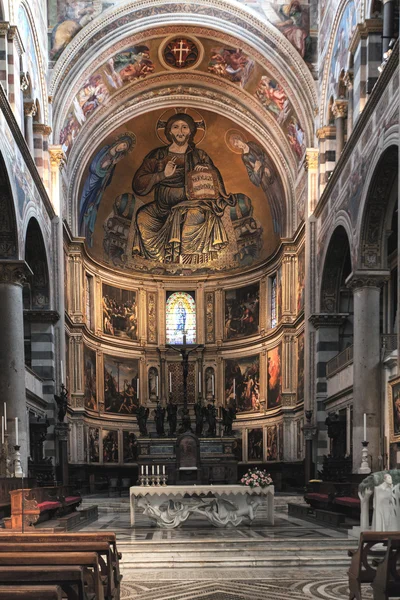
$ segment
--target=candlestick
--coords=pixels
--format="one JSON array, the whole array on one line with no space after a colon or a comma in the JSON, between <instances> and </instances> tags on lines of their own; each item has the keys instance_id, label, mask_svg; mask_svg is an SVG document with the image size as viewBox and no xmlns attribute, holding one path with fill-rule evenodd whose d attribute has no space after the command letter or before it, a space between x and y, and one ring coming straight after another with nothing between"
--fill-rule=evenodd
<instances>
[{"instance_id":1,"label":"candlestick","mask_svg":"<svg viewBox=\"0 0 400 600\"><path fill-rule=\"evenodd\" d=\"M4 431L7 432L7 406L5 401L4 404Z\"/></svg>"},{"instance_id":2,"label":"candlestick","mask_svg":"<svg viewBox=\"0 0 400 600\"><path fill-rule=\"evenodd\" d=\"M170 371L169 376L169 392L172 393L172 374Z\"/></svg>"},{"instance_id":3,"label":"candlestick","mask_svg":"<svg viewBox=\"0 0 400 600\"><path fill-rule=\"evenodd\" d=\"M15 445L17 446L19 445L18 434L18 417L15 417Z\"/></svg>"},{"instance_id":4,"label":"candlestick","mask_svg":"<svg viewBox=\"0 0 400 600\"><path fill-rule=\"evenodd\" d=\"M4 446L4 416L2 416L1 431L1 441Z\"/></svg>"},{"instance_id":5,"label":"candlestick","mask_svg":"<svg viewBox=\"0 0 400 600\"><path fill-rule=\"evenodd\" d=\"M157 374L156 379L156 395L158 398L159 394L159 379Z\"/></svg>"},{"instance_id":6,"label":"candlestick","mask_svg":"<svg viewBox=\"0 0 400 600\"><path fill-rule=\"evenodd\" d=\"M365 441L367 440L366 429L366 414L365 412L363 416L364 422L364 433L363 440Z\"/></svg>"}]
</instances>

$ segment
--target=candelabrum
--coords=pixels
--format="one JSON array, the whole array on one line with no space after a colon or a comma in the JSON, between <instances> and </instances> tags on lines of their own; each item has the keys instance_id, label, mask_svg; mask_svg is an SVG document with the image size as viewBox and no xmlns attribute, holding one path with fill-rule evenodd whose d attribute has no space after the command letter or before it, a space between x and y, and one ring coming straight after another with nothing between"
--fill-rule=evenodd
<instances>
[{"instance_id":1,"label":"candelabrum","mask_svg":"<svg viewBox=\"0 0 400 600\"><path fill-rule=\"evenodd\" d=\"M18 478L22 478L23 476L22 466L21 461L20 446L15 444L14 449L15 453L14 464L14 476Z\"/></svg>"},{"instance_id":2,"label":"candelabrum","mask_svg":"<svg viewBox=\"0 0 400 600\"><path fill-rule=\"evenodd\" d=\"M370 474L371 472L368 461L368 446L369 442L367 441L363 441L362 444L363 447L362 450L361 465L357 472L360 474Z\"/></svg>"}]
</instances>

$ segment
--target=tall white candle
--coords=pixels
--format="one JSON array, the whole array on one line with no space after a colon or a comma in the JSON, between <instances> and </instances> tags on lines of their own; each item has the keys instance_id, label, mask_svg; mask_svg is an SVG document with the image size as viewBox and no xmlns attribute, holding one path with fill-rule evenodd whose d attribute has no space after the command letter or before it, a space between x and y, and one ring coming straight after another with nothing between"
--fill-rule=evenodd
<instances>
[{"instance_id":1,"label":"tall white candle","mask_svg":"<svg viewBox=\"0 0 400 600\"><path fill-rule=\"evenodd\" d=\"M214 390L215 392L214 387L214 373L212 376L212 394L214 397Z\"/></svg>"},{"instance_id":2,"label":"tall white candle","mask_svg":"<svg viewBox=\"0 0 400 600\"><path fill-rule=\"evenodd\" d=\"M142 476L144 472L144 467L145 466L141 465L141 472Z\"/></svg>"},{"instance_id":3,"label":"tall white candle","mask_svg":"<svg viewBox=\"0 0 400 600\"><path fill-rule=\"evenodd\" d=\"M157 465L157 475L159 475L159 465Z\"/></svg>"},{"instance_id":4,"label":"tall white candle","mask_svg":"<svg viewBox=\"0 0 400 600\"><path fill-rule=\"evenodd\" d=\"M170 372L169 375L169 392L172 393L172 372Z\"/></svg>"},{"instance_id":5,"label":"tall white candle","mask_svg":"<svg viewBox=\"0 0 400 600\"><path fill-rule=\"evenodd\" d=\"M146 475L148 475L148 466L147 464L145 468L146 470Z\"/></svg>"},{"instance_id":6,"label":"tall white candle","mask_svg":"<svg viewBox=\"0 0 400 600\"><path fill-rule=\"evenodd\" d=\"M159 379L157 374L156 379L156 395L158 398L159 394Z\"/></svg>"},{"instance_id":7,"label":"tall white candle","mask_svg":"<svg viewBox=\"0 0 400 600\"><path fill-rule=\"evenodd\" d=\"M165 475L165 465L163 465L163 475Z\"/></svg>"},{"instance_id":8,"label":"tall white candle","mask_svg":"<svg viewBox=\"0 0 400 600\"><path fill-rule=\"evenodd\" d=\"M155 473L155 468L153 464L152 466L152 475L156 474Z\"/></svg>"},{"instance_id":9,"label":"tall white candle","mask_svg":"<svg viewBox=\"0 0 400 600\"><path fill-rule=\"evenodd\" d=\"M15 417L15 445L19 446L18 431L18 417Z\"/></svg>"},{"instance_id":10,"label":"tall white candle","mask_svg":"<svg viewBox=\"0 0 400 600\"><path fill-rule=\"evenodd\" d=\"M1 431L1 443L4 444L4 422L5 424L4 416L2 416Z\"/></svg>"},{"instance_id":11,"label":"tall white candle","mask_svg":"<svg viewBox=\"0 0 400 600\"><path fill-rule=\"evenodd\" d=\"M6 433L7 429L7 405L5 401L4 403L4 430Z\"/></svg>"},{"instance_id":12,"label":"tall white candle","mask_svg":"<svg viewBox=\"0 0 400 600\"><path fill-rule=\"evenodd\" d=\"M364 436L363 438L365 442L367 440L366 427L366 413L364 413Z\"/></svg>"},{"instance_id":13,"label":"tall white candle","mask_svg":"<svg viewBox=\"0 0 400 600\"><path fill-rule=\"evenodd\" d=\"M198 375L199 385L199 392L200 394L202 390L201 387L201 373L200 371Z\"/></svg>"}]
</instances>

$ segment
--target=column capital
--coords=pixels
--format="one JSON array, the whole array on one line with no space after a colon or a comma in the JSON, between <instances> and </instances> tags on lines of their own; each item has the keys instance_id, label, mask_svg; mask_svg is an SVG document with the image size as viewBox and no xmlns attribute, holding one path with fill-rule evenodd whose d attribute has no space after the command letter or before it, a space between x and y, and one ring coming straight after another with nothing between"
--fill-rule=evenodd
<instances>
[{"instance_id":1,"label":"column capital","mask_svg":"<svg viewBox=\"0 0 400 600\"><path fill-rule=\"evenodd\" d=\"M317 130L316 134L318 139L334 139L336 135L336 127L331 125L327 125L322 127Z\"/></svg>"},{"instance_id":2,"label":"column capital","mask_svg":"<svg viewBox=\"0 0 400 600\"><path fill-rule=\"evenodd\" d=\"M309 321L311 322L315 329L319 329L321 327L338 327L342 326L348 317L348 313L321 313L317 314L314 314L309 317Z\"/></svg>"},{"instance_id":3,"label":"column capital","mask_svg":"<svg viewBox=\"0 0 400 600\"><path fill-rule=\"evenodd\" d=\"M341 118L345 118L347 114L348 103L347 100L337 99L336 99L333 104L332 108L332 112L334 116L336 119Z\"/></svg>"},{"instance_id":4,"label":"column capital","mask_svg":"<svg viewBox=\"0 0 400 600\"><path fill-rule=\"evenodd\" d=\"M1 21L0 24L0 36L4 36L7 34L10 27L10 23L6 21Z\"/></svg>"},{"instance_id":5,"label":"column capital","mask_svg":"<svg viewBox=\"0 0 400 600\"><path fill-rule=\"evenodd\" d=\"M20 77L20 87L22 92L26 92L29 88L30 84L28 74L24 72L21 72Z\"/></svg>"},{"instance_id":6,"label":"column capital","mask_svg":"<svg viewBox=\"0 0 400 600\"><path fill-rule=\"evenodd\" d=\"M318 149L311 148L307 148L306 151L306 155L304 165L304 167L306 171L313 170L317 170L318 168L319 153Z\"/></svg>"},{"instance_id":7,"label":"column capital","mask_svg":"<svg viewBox=\"0 0 400 600\"><path fill-rule=\"evenodd\" d=\"M36 113L36 106L34 102L32 101L28 102L24 102L24 115L28 117L34 117Z\"/></svg>"},{"instance_id":8,"label":"column capital","mask_svg":"<svg viewBox=\"0 0 400 600\"><path fill-rule=\"evenodd\" d=\"M346 88L351 89L353 88L354 75L352 71L346 71L344 75L343 82L346 87Z\"/></svg>"},{"instance_id":9,"label":"column capital","mask_svg":"<svg viewBox=\"0 0 400 600\"><path fill-rule=\"evenodd\" d=\"M44 124L38 123L34 123L33 125L33 129L34 133L38 133L43 135L44 136L49 136L52 130L50 126Z\"/></svg>"},{"instance_id":10,"label":"column capital","mask_svg":"<svg viewBox=\"0 0 400 600\"><path fill-rule=\"evenodd\" d=\"M21 260L0 260L0 284L5 284L18 285L23 286L25 283L28 276L32 275L32 272L28 265L25 261Z\"/></svg>"},{"instance_id":11,"label":"column capital","mask_svg":"<svg viewBox=\"0 0 400 600\"><path fill-rule=\"evenodd\" d=\"M66 162L66 156L64 151L61 145L49 145L49 151L51 167L58 168L62 169Z\"/></svg>"},{"instance_id":12,"label":"column capital","mask_svg":"<svg viewBox=\"0 0 400 600\"><path fill-rule=\"evenodd\" d=\"M390 272L387 270L378 270L374 271L362 270L353 271L346 280L346 286L352 290L353 292L359 289L366 288L380 288L385 282L389 280L390 276Z\"/></svg>"}]
</instances>

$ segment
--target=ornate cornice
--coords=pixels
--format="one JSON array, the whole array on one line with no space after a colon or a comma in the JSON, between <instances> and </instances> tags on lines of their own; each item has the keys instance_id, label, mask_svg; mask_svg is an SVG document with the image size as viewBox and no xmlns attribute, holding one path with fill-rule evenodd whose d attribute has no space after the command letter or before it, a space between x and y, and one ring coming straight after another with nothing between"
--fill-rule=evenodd
<instances>
[{"instance_id":1,"label":"ornate cornice","mask_svg":"<svg viewBox=\"0 0 400 600\"><path fill-rule=\"evenodd\" d=\"M389 280L390 276L390 272L387 270L372 271L364 270L359 270L357 271L353 271L350 275L346 280L346 286L354 291L365 288L380 288L385 282Z\"/></svg>"},{"instance_id":2,"label":"ornate cornice","mask_svg":"<svg viewBox=\"0 0 400 600\"><path fill-rule=\"evenodd\" d=\"M19 33L18 27L14 25L10 25L8 31L8 38L9 40L14 42L18 52L20 56L25 52L25 50L21 37Z\"/></svg>"},{"instance_id":3,"label":"ornate cornice","mask_svg":"<svg viewBox=\"0 0 400 600\"><path fill-rule=\"evenodd\" d=\"M311 322L315 329L319 329L321 327L339 327L343 325L348 317L348 313L321 313L317 314L314 314L309 317L309 321Z\"/></svg>"},{"instance_id":4,"label":"ornate cornice","mask_svg":"<svg viewBox=\"0 0 400 600\"><path fill-rule=\"evenodd\" d=\"M338 99L334 101L332 108L332 112L335 118L345 118L347 114L348 106L348 104L347 100L340 100Z\"/></svg>"},{"instance_id":5,"label":"ornate cornice","mask_svg":"<svg viewBox=\"0 0 400 600\"><path fill-rule=\"evenodd\" d=\"M45 322L54 324L58 322L60 318L60 314L56 311L50 310L24 310L24 317L27 321L32 322Z\"/></svg>"},{"instance_id":6,"label":"ornate cornice","mask_svg":"<svg viewBox=\"0 0 400 600\"><path fill-rule=\"evenodd\" d=\"M18 285L22 287L25 283L28 276L32 275L32 272L28 265L25 261L21 260L14 261L12 260L0 260L0 284L5 284Z\"/></svg>"},{"instance_id":7,"label":"ornate cornice","mask_svg":"<svg viewBox=\"0 0 400 600\"><path fill-rule=\"evenodd\" d=\"M383 27L383 23L382 19L367 19L362 23L358 23L349 44L349 53L354 54L361 39L365 39L372 33L378 33L382 32Z\"/></svg>"}]
</instances>

